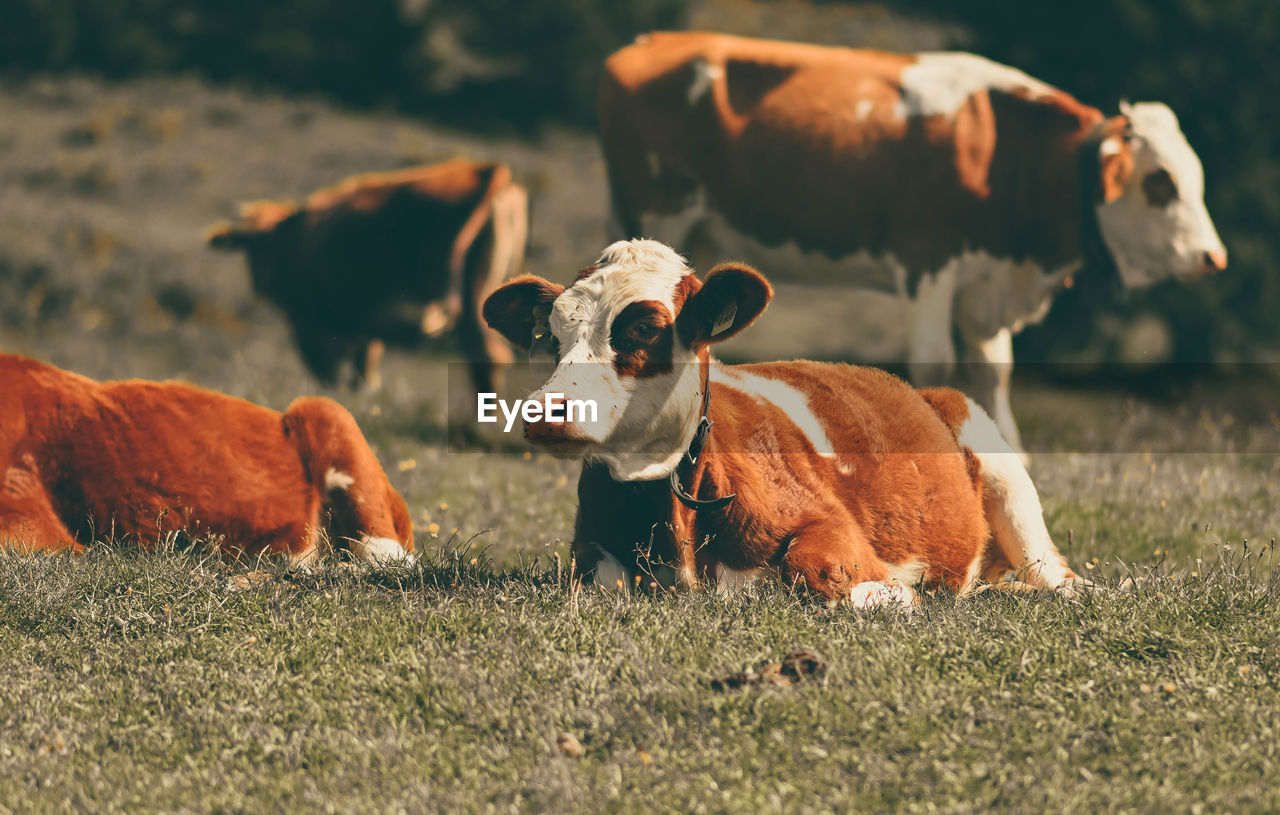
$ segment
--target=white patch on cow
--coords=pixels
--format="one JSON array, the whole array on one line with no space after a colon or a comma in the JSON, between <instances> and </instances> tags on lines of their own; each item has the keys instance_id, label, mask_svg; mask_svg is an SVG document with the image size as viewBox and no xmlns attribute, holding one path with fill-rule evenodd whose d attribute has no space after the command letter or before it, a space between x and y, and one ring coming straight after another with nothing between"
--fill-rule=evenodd
<instances>
[{"instance_id":1,"label":"white patch on cow","mask_svg":"<svg viewBox=\"0 0 1280 815\"><path fill-rule=\"evenodd\" d=\"M712 64L702 58L696 58L691 64L694 74L693 78L687 90L687 101L690 107L695 106L703 97L709 93L714 82L724 77L724 70L721 66Z\"/></svg>"},{"instance_id":2,"label":"white patch on cow","mask_svg":"<svg viewBox=\"0 0 1280 815\"><path fill-rule=\"evenodd\" d=\"M901 96L895 107L895 112L899 118L932 116L936 115L951 116L963 106L968 98L976 92L993 89L1009 92L1020 90L1028 91L1033 97L1057 93L1053 87L1033 78L1018 70L972 54L953 52L925 52L917 55L914 63L903 68L900 79Z\"/></svg>"},{"instance_id":3,"label":"white patch on cow","mask_svg":"<svg viewBox=\"0 0 1280 815\"><path fill-rule=\"evenodd\" d=\"M863 99L858 102L855 107L855 118L859 121L863 121L867 119L874 109L875 105L874 101L870 99Z\"/></svg>"},{"instance_id":4,"label":"white patch on cow","mask_svg":"<svg viewBox=\"0 0 1280 815\"><path fill-rule=\"evenodd\" d=\"M365 536L354 544L353 551L358 558L371 563L380 563L401 562L412 563L415 559L413 555L405 551L401 543L393 539L374 536Z\"/></svg>"},{"instance_id":5,"label":"white patch on cow","mask_svg":"<svg viewBox=\"0 0 1280 815\"><path fill-rule=\"evenodd\" d=\"M960 445L969 449L980 464L984 489L984 509L995 540L1021 579L1038 586L1057 588L1068 580L1069 572L1045 525L1043 512L1036 488L1018 455L1005 440L993 421L977 403L968 399L969 416L961 426L957 439Z\"/></svg>"},{"instance_id":6,"label":"white patch on cow","mask_svg":"<svg viewBox=\"0 0 1280 815\"><path fill-rule=\"evenodd\" d=\"M910 559L899 563L884 563L888 575L883 582L892 585L915 586L922 582L927 565L922 559Z\"/></svg>"},{"instance_id":7,"label":"white patch on cow","mask_svg":"<svg viewBox=\"0 0 1280 815\"><path fill-rule=\"evenodd\" d=\"M983 577L982 571L982 567L986 557L986 550L980 548L968 567L964 579L957 594L963 595L972 592L980 583Z\"/></svg>"},{"instance_id":8,"label":"white patch on cow","mask_svg":"<svg viewBox=\"0 0 1280 815\"><path fill-rule=\"evenodd\" d=\"M626 588L628 584L627 579L628 575L626 570L622 565L613 555L602 551L600 559L596 563L593 575L595 583L602 588L611 589Z\"/></svg>"},{"instance_id":9,"label":"white patch on cow","mask_svg":"<svg viewBox=\"0 0 1280 815\"><path fill-rule=\"evenodd\" d=\"M748 593L759 578L761 573L760 569L735 570L721 563L716 565L716 592L718 596L726 597L742 593Z\"/></svg>"},{"instance_id":10,"label":"white patch on cow","mask_svg":"<svg viewBox=\"0 0 1280 815\"><path fill-rule=\"evenodd\" d=\"M673 250L657 241L635 240L612 243L599 258L594 273L571 286L556 300L548 323L561 348L559 364L547 382L528 399L542 400L544 393L563 393L566 399L594 399L598 408L594 422L575 422L574 431L596 447L585 454L605 462L616 480L647 480L668 475L694 434L701 391L698 368L693 352L679 347L673 349L673 371L644 379L619 376L613 366L616 354L609 341L613 320L631 303L642 300L656 301L675 314L674 297L677 284L691 270Z\"/></svg>"},{"instance_id":11,"label":"white patch on cow","mask_svg":"<svg viewBox=\"0 0 1280 815\"><path fill-rule=\"evenodd\" d=\"M914 611L917 599L916 592L908 586L899 584L893 585L875 581L865 581L851 588L847 604L856 609L867 609L896 606L907 612Z\"/></svg>"},{"instance_id":12,"label":"white patch on cow","mask_svg":"<svg viewBox=\"0 0 1280 815\"><path fill-rule=\"evenodd\" d=\"M1225 260L1226 251L1203 202L1204 182L1202 165L1180 129L1176 116L1167 106L1157 103L1142 103L1122 108L1132 123L1133 138L1130 142L1134 161L1132 176L1122 195L1110 203L1098 204L1097 211L1100 230L1114 257L1124 285L1135 288L1150 285L1171 275L1183 280L1196 279L1206 273L1205 256L1212 253ZM1151 173L1166 170L1177 187L1178 197L1163 207L1151 206L1143 190L1143 182ZM1107 139L1099 149L1107 150Z\"/></svg>"},{"instance_id":13,"label":"white patch on cow","mask_svg":"<svg viewBox=\"0 0 1280 815\"><path fill-rule=\"evenodd\" d=\"M809 405L807 397L797 389L782 381L768 378L733 367L713 363L711 373L712 381L741 392L760 402L771 404L778 408L808 440L816 453L826 457L835 457L834 446L818 418Z\"/></svg>"},{"instance_id":14,"label":"white patch on cow","mask_svg":"<svg viewBox=\"0 0 1280 815\"><path fill-rule=\"evenodd\" d=\"M355 481L355 477L331 467L326 470L324 481L326 491L345 490L349 488Z\"/></svg>"}]
</instances>

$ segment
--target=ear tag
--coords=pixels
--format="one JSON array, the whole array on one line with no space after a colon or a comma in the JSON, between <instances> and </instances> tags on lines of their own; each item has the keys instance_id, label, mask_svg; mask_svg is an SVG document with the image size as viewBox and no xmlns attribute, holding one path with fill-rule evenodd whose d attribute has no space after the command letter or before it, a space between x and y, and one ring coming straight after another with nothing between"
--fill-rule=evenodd
<instances>
[{"instance_id":1,"label":"ear tag","mask_svg":"<svg viewBox=\"0 0 1280 815\"><path fill-rule=\"evenodd\" d=\"M731 301L723 310L712 327L711 336L717 336L732 327L737 311L736 301Z\"/></svg>"},{"instance_id":2,"label":"ear tag","mask_svg":"<svg viewBox=\"0 0 1280 815\"><path fill-rule=\"evenodd\" d=\"M529 360L531 367L536 365L549 363L555 365L555 356L552 342L553 338L549 326L548 315L541 313L535 315L535 323L532 334L529 350Z\"/></svg>"}]
</instances>

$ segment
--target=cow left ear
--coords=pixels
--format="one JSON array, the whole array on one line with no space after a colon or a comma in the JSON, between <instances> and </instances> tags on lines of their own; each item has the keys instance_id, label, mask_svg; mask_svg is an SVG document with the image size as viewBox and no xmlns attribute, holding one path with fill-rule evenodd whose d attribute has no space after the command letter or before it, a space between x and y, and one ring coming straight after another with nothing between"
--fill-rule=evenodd
<instances>
[{"instance_id":1,"label":"cow left ear","mask_svg":"<svg viewBox=\"0 0 1280 815\"><path fill-rule=\"evenodd\" d=\"M701 288L687 299L676 319L676 328L681 341L694 350L733 337L748 326L765 310L773 295L772 287L761 274L751 267L736 262L717 265L711 270Z\"/></svg>"},{"instance_id":2,"label":"cow left ear","mask_svg":"<svg viewBox=\"0 0 1280 815\"><path fill-rule=\"evenodd\" d=\"M508 282L493 292L485 301L482 307L482 315L487 323L515 347L528 352L533 341L533 330L537 321L537 312L550 306L563 291L564 287L532 275L523 275Z\"/></svg>"}]
</instances>

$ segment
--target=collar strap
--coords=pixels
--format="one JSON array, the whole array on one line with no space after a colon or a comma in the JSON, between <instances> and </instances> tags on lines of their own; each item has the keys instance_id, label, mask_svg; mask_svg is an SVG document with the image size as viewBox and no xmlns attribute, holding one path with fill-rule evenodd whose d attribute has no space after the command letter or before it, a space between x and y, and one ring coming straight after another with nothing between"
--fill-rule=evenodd
<instances>
[{"instance_id":1,"label":"collar strap","mask_svg":"<svg viewBox=\"0 0 1280 815\"><path fill-rule=\"evenodd\" d=\"M670 486L675 497L688 508L694 510L717 510L728 506L736 499L736 493L705 500L701 500L688 493L682 485L679 474L681 467L688 463L691 473L708 439L711 430L714 424L708 417L710 393L710 363L708 362L707 373L704 382L701 417L697 428L688 448L670 474Z\"/></svg>"}]
</instances>

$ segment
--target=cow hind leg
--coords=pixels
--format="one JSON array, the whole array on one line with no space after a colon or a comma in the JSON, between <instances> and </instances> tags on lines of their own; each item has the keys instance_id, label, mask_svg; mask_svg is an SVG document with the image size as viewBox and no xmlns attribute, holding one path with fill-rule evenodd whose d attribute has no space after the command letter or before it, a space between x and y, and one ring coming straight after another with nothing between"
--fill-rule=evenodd
<instances>
[{"instance_id":1,"label":"cow hind leg","mask_svg":"<svg viewBox=\"0 0 1280 815\"><path fill-rule=\"evenodd\" d=\"M285 425L302 458L312 484L320 493L329 518L328 527L331 539L346 542L358 558L372 561L397 560L409 557L413 550L410 516L403 498L394 490L350 413L332 400L318 397L302 397L291 404L284 417Z\"/></svg>"},{"instance_id":2,"label":"cow hind leg","mask_svg":"<svg viewBox=\"0 0 1280 815\"><path fill-rule=\"evenodd\" d=\"M1049 534L1036 488L1018 454L1007 442L994 422L974 400L966 400L969 414L958 425L957 440L978 461L982 487L983 507L994 539L1004 559L1022 580L1036 586L1066 591L1083 582L1069 567ZM1000 565L1000 558L991 557L992 567Z\"/></svg>"},{"instance_id":3,"label":"cow hind leg","mask_svg":"<svg viewBox=\"0 0 1280 815\"><path fill-rule=\"evenodd\" d=\"M15 466L9 468L0 479L0 553L7 551L26 552L38 551L83 553L84 549L56 513L46 492L33 471L27 467Z\"/></svg>"}]
</instances>

